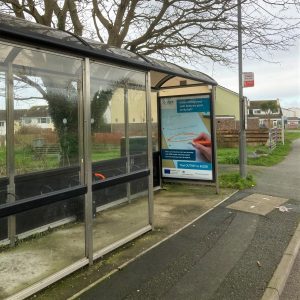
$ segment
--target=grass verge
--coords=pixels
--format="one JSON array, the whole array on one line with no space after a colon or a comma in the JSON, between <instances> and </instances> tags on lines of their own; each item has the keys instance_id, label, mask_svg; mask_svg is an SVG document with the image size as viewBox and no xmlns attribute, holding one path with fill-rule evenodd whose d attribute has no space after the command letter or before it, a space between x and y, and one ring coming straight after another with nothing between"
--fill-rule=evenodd
<instances>
[{"instance_id":1,"label":"grass verge","mask_svg":"<svg viewBox=\"0 0 300 300\"><path fill-rule=\"evenodd\" d=\"M237 172L229 172L231 173L221 174L219 177L219 183L221 188L229 188L238 189L240 190L250 188L256 185L256 184L252 175L250 174L247 175L246 178L242 178Z\"/></svg>"},{"instance_id":2,"label":"grass verge","mask_svg":"<svg viewBox=\"0 0 300 300\"><path fill-rule=\"evenodd\" d=\"M293 141L300 138L300 132L289 132L291 131L285 133L285 145L279 144L272 152L265 146L251 147L247 147L247 153L254 153L259 154L255 157L248 157L247 161L248 165L267 166L271 166L277 164L283 160L288 154L291 150L292 144ZM238 148L220 148L217 153L218 157L218 164L239 164L239 152Z\"/></svg>"}]
</instances>

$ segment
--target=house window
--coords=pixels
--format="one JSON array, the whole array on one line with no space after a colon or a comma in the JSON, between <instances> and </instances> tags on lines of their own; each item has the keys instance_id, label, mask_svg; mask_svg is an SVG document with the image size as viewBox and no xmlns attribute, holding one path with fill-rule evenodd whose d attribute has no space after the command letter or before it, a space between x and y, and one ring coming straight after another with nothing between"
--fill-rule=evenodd
<instances>
[{"instance_id":1,"label":"house window","mask_svg":"<svg viewBox=\"0 0 300 300\"><path fill-rule=\"evenodd\" d=\"M50 122L50 118L48 117L40 117L42 118L38 118L38 123L45 124L49 124Z\"/></svg>"},{"instance_id":2,"label":"house window","mask_svg":"<svg viewBox=\"0 0 300 300\"><path fill-rule=\"evenodd\" d=\"M276 127L277 125L277 120L273 120L273 127Z\"/></svg>"},{"instance_id":3,"label":"house window","mask_svg":"<svg viewBox=\"0 0 300 300\"><path fill-rule=\"evenodd\" d=\"M265 120L264 119L260 119L259 122L259 127L261 128L265 128L266 126Z\"/></svg>"},{"instance_id":4,"label":"house window","mask_svg":"<svg viewBox=\"0 0 300 300\"><path fill-rule=\"evenodd\" d=\"M26 123L24 124L31 124L31 119L29 118L25 118L24 122Z\"/></svg>"},{"instance_id":5,"label":"house window","mask_svg":"<svg viewBox=\"0 0 300 300\"><path fill-rule=\"evenodd\" d=\"M261 114L261 109L253 109L253 114Z\"/></svg>"},{"instance_id":6,"label":"house window","mask_svg":"<svg viewBox=\"0 0 300 300\"><path fill-rule=\"evenodd\" d=\"M0 121L0 127L4 127L5 126L5 122L4 121Z\"/></svg>"}]
</instances>

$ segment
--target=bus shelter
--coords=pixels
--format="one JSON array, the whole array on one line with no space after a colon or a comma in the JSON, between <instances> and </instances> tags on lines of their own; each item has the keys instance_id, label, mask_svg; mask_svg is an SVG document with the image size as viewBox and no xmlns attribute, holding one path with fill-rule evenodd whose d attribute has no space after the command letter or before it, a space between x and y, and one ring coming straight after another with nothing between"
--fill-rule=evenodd
<instances>
[{"instance_id":1,"label":"bus shelter","mask_svg":"<svg viewBox=\"0 0 300 300\"><path fill-rule=\"evenodd\" d=\"M0 266L0 298L25 298L109 252L148 231L153 229L153 188L160 185L162 174L165 178L171 168L168 164L162 173L161 149L166 141L162 138L160 117L164 113L162 103L167 100L188 101L191 106L198 99L201 103L207 99L213 104L215 80L200 72L180 67L174 64L139 55L47 27L0 13ZM206 120L208 111L201 111L201 117L213 134L213 123L212 118ZM175 160L173 151L166 160ZM214 181L214 175L203 179ZM183 104L183 111L191 107Z\"/></svg>"}]
</instances>

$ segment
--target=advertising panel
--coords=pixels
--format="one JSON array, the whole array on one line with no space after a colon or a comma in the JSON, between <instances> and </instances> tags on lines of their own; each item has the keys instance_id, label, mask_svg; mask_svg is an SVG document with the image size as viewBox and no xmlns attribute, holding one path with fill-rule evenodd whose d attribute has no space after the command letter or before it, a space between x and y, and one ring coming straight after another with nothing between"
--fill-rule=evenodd
<instances>
[{"instance_id":1,"label":"advertising panel","mask_svg":"<svg viewBox=\"0 0 300 300\"><path fill-rule=\"evenodd\" d=\"M185 179L202 180L213 181L213 164L212 160L213 156L211 118L212 118L211 109L211 95L198 95L196 96L190 96L170 97L160 98L161 120L161 146L162 168L162 177L168 178Z\"/></svg>"}]
</instances>

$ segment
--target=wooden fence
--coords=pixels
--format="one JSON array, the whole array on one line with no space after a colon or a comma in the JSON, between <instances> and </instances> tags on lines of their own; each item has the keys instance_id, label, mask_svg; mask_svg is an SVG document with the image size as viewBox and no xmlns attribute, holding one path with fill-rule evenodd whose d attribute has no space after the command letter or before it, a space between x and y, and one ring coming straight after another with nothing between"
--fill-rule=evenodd
<instances>
[{"instance_id":1,"label":"wooden fence","mask_svg":"<svg viewBox=\"0 0 300 300\"><path fill-rule=\"evenodd\" d=\"M281 142L281 129L277 129L276 132L271 135L275 139L271 139L271 144L270 142L270 134L268 129L259 129L255 130L247 130L246 133L246 137L247 145L255 146L262 145L269 145L267 146L273 145L272 148L273 147L275 142L276 143ZM231 148L240 146L239 145L239 131L237 130L218 130L217 133L217 141L218 147L226 147Z\"/></svg>"}]
</instances>

